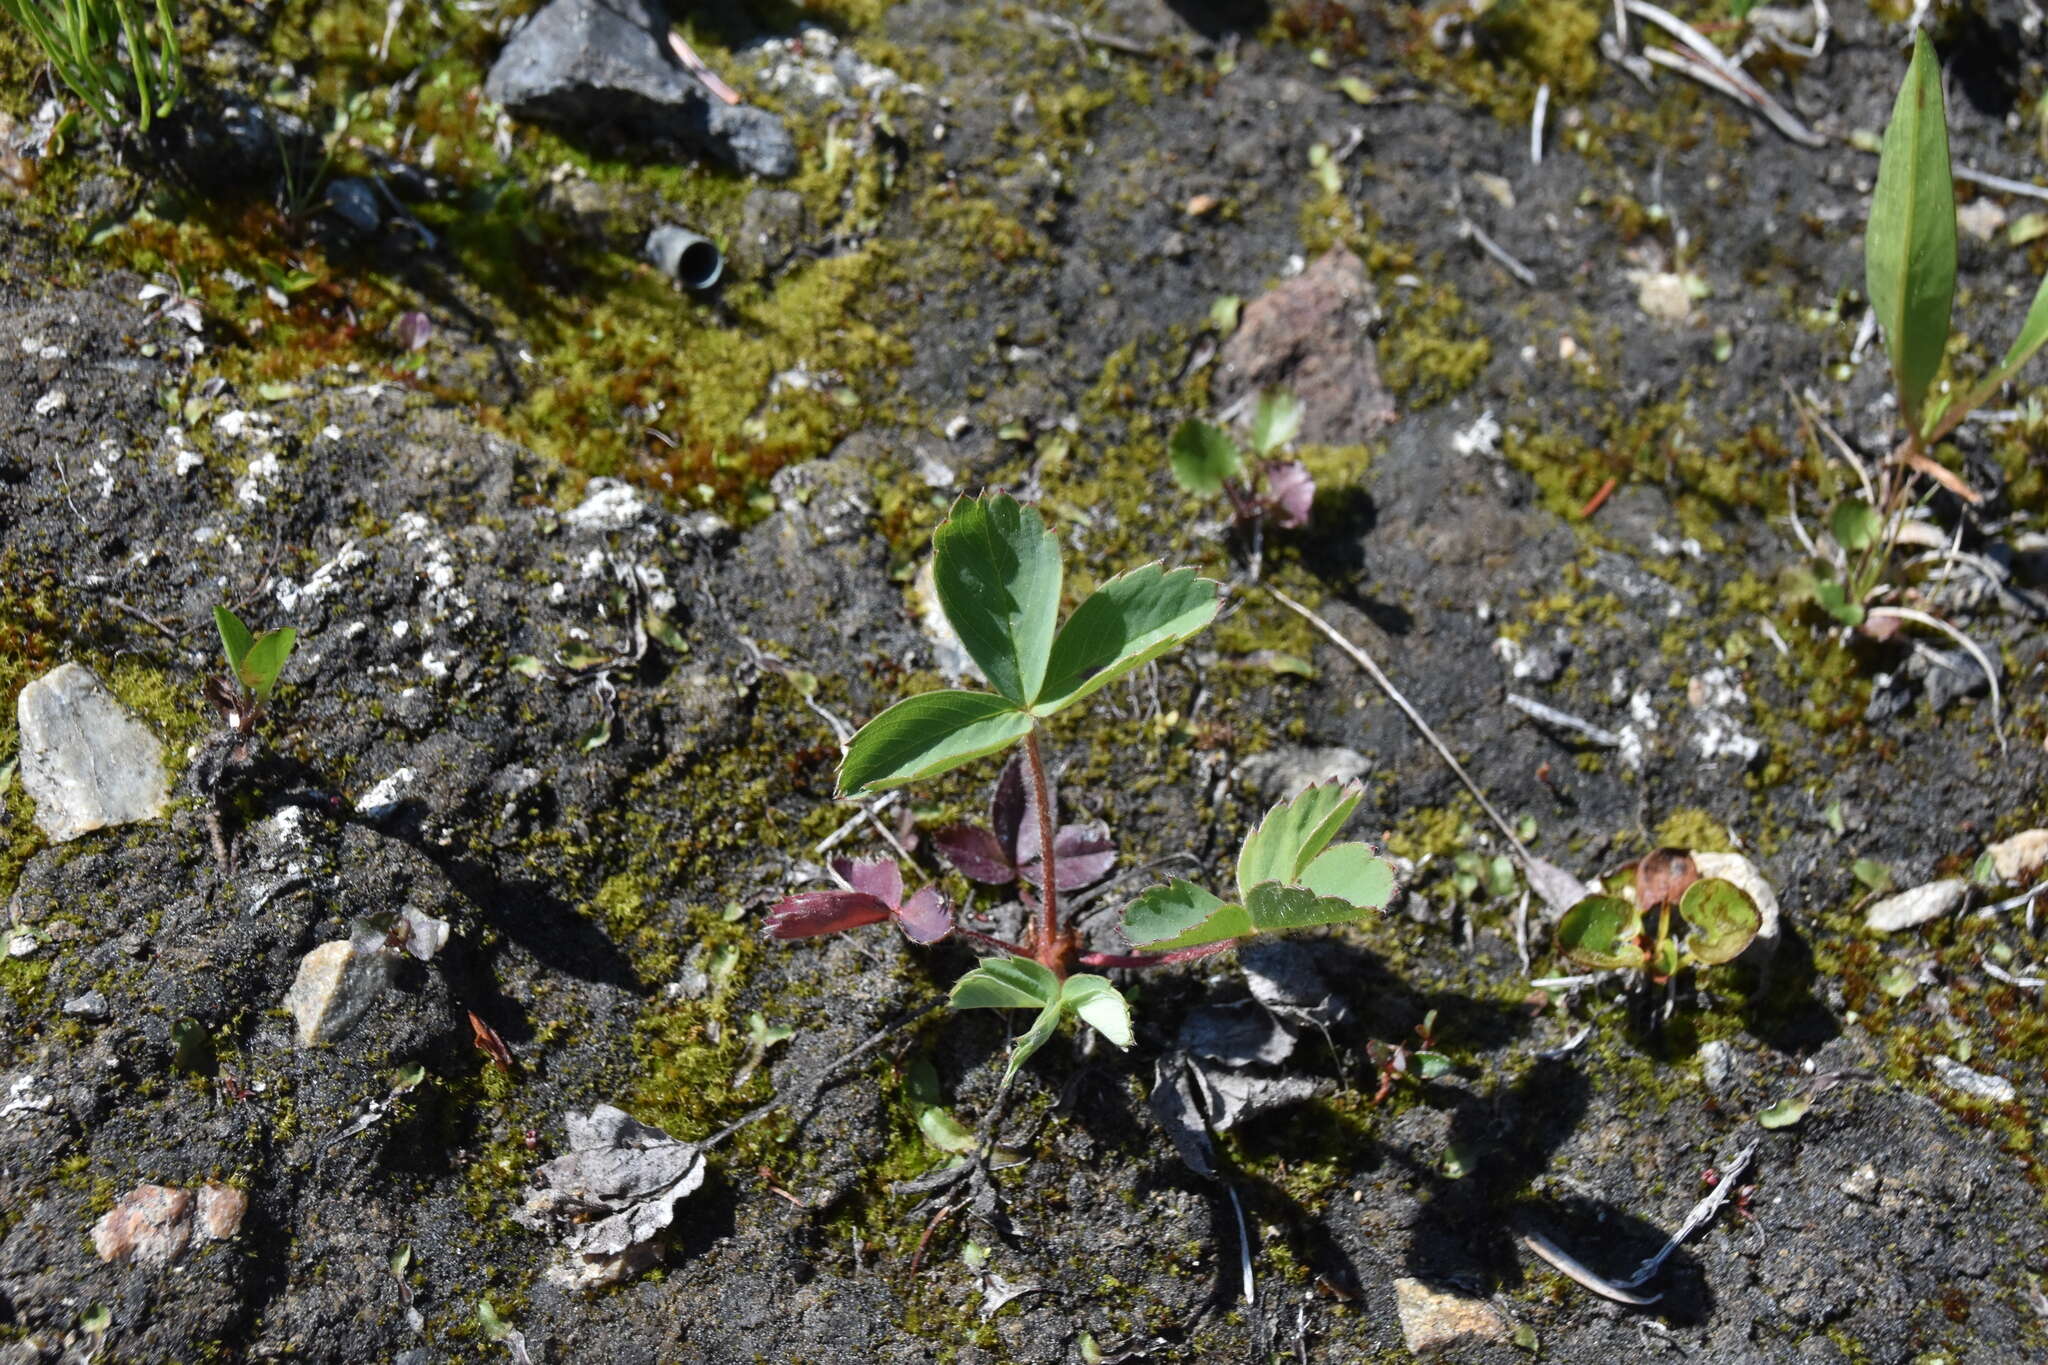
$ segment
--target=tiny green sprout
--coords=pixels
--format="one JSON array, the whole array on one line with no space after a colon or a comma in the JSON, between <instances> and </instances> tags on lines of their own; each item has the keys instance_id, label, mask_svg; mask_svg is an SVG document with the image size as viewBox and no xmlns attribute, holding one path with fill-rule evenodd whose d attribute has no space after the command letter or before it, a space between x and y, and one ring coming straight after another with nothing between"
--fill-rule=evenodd
<instances>
[{"instance_id":1,"label":"tiny green sprout","mask_svg":"<svg viewBox=\"0 0 2048 1365\"><path fill-rule=\"evenodd\" d=\"M295 644L297 631L291 628L270 629L257 636L226 606L215 606L214 616L228 667L227 677L207 680L207 695L220 713L224 724L243 737L251 733L272 695Z\"/></svg>"},{"instance_id":2,"label":"tiny green sprout","mask_svg":"<svg viewBox=\"0 0 2048 1365\"><path fill-rule=\"evenodd\" d=\"M1178 879L1144 892L1125 909L1124 932L1133 945L1155 952L1201 949L1267 933L1356 921L1388 904L1395 886L1393 867L1362 843L1330 843L1363 799L1363 788L1355 782L1316 785L1274 808L1244 842L1237 861L1237 903L1227 903L1188 880Z\"/></svg>"},{"instance_id":3,"label":"tiny green sprout","mask_svg":"<svg viewBox=\"0 0 2048 1365\"><path fill-rule=\"evenodd\" d=\"M1688 965L1718 965L1733 961L1756 939L1763 922L1752 897L1732 881L1700 876L1689 853L1664 848L1606 877L1601 891L1577 902L1560 919L1556 933L1558 952L1572 962L1587 969L1634 971L1655 982L1667 981Z\"/></svg>"},{"instance_id":4,"label":"tiny green sprout","mask_svg":"<svg viewBox=\"0 0 2048 1365\"><path fill-rule=\"evenodd\" d=\"M230 776L252 770L258 752L257 728L295 645L297 632L288 626L255 634L227 606L215 606L214 615L228 672L203 679L202 692L221 720L222 729L210 737L189 771L194 788L209 800L206 817L217 863L224 874L232 871L233 860L223 819L224 785Z\"/></svg>"},{"instance_id":5,"label":"tiny green sprout","mask_svg":"<svg viewBox=\"0 0 2048 1365\"><path fill-rule=\"evenodd\" d=\"M1315 494L1315 482L1303 463L1277 457L1299 435L1306 408L1296 396L1278 390L1260 393L1251 416L1249 457L1227 429L1190 417L1175 430L1169 441L1169 462L1176 481L1189 492L1209 499L1221 494L1228 499L1237 528L1251 532L1253 575L1256 580L1266 524L1292 531L1308 524Z\"/></svg>"}]
</instances>

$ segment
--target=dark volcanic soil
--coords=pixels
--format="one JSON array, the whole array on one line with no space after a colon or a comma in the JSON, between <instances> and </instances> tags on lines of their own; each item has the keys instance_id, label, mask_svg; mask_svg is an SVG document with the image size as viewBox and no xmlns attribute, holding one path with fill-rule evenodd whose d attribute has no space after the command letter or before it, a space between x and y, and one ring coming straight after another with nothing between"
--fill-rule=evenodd
<instances>
[{"instance_id":1,"label":"dark volcanic soil","mask_svg":"<svg viewBox=\"0 0 2048 1365\"><path fill-rule=\"evenodd\" d=\"M405 6L383 55L384 5L298 3L187 15L194 94L157 139L43 152L26 51L0 48L0 765L16 755L15 695L58 662L83 661L164 741L178 797L165 817L49 844L18 778L0 780L0 1365L64 1362L1407 1360L1434 1292L1480 1323L1444 1359L2007 1362L2048 1358L2048 1222L2035 1146L2048 1096L2036 915L1975 912L2024 888L1984 885L1960 914L1890 936L1863 927L1872 891L1967 875L1989 843L2043 823L2047 423L2026 382L1943 454L1988 500L1928 499L1928 523L2006 575L1997 592L1901 566L1925 603L2001 659L2004 709L1929 685L1913 639L1852 643L1786 586L1803 525L1847 485L1802 402L1869 457L1893 440L1882 348L1860 343L1863 220L1906 29L1842 6L1822 58L1752 63L1828 144L1807 149L1667 72L1648 90L1593 50L1607 4L1530 0L1481 22L1389 4L842 5L705 12L690 35L733 83L786 116L805 163L784 198L667 150L524 128L475 99L508 16ZM913 580L954 496L1010 488L1060 529L1074 579L1165 556L1227 581L1223 622L1050 730L1068 812L1109 821L1126 867L1190 852L1219 889L1242 831L1306 772L1359 773L1368 795L1351 829L1410 861L1409 885L1384 917L1297 940L1342 1010L1284 1062L1317 1096L1220 1134L1221 1180L1185 1166L1147 1102L1186 1019L1250 997L1232 956L1132 979L1137 1046L1061 1037L1021 1072L1000 1125L995 1200L939 1187L934 1107L974 1129L992 1105L1013 1020L941 1008L968 948L917 953L886 929L792 945L764 938L766 908L822 880L820 844L857 814L832 798L835 730L941 678ZM1533 987L1572 972L1478 807L1385 695L1252 582L1243 545L1168 476L1166 434L1233 401L1261 363L1299 374L1365 356L1386 387L1310 413L1313 523L1264 541L1263 574L1377 657L1539 854L1588 877L1663 844L1747 854L1784 907L1777 952L1630 998L1619 981ZM721 1140L646 1270L594 1293L557 1283L552 1239L512 1221L537 1168L566 1149L564 1117L606 1103L694 1142L782 1101ZM1940 21L1958 163L2031 178L2048 47L2037 22L1975 12ZM254 759L213 803L195 790L218 603L301 635ZM284 999L309 950L406 911L449 923L447 949L400 965L370 1013L335 1043L301 1047ZM2033 200L1968 189L1964 239L1957 374L2002 352L2044 265ZM136 1185L245 1191L240 1228L162 1268L102 1260L93 1228ZM1223 334L1334 248L1355 254L1364 293L1298 355L1232 353ZM1751 1142L1750 1188L1674 1254L1636 1307L1596 1298L1528 1250L1531 1233L1624 1280ZM738 260L722 294L684 295L633 260L648 226L673 219L782 245ZM809 19L907 81L872 96L777 85L774 37ZM984 805L989 762L920 788L837 845L866 856ZM330 163L281 172L293 143L230 137L235 101L275 102L315 137L349 95L367 95ZM1429 1014L1452 1071L1374 1100L1367 1044L1409 1042ZM380 175L413 218L354 235L305 187ZM1546 728L1505 704L1512 691L1619 734L1618 750ZM136 295L153 278L193 293L197 334ZM1528 111L1549 82L1546 155L1532 165ZM1004 916L926 852L921 874ZM432 333L415 353L391 329L416 310ZM1535 281L1480 250L1475 225Z\"/></svg>"}]
</instances>

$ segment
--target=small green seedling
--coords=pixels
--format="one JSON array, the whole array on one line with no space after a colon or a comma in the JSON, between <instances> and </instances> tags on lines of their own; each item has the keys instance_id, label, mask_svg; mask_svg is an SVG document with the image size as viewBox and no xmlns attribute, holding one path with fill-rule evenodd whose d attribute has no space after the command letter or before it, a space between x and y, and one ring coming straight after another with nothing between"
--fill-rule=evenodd
<instances>
[{"instance_id":1,"label":"small green seedling","mask_svg":"<svg viewBox=\"0 0 2048 1365\"><path fill-rule=\"evenodd\" d=\"M1251 458L1227 430L1199 419L1186 419L1170 437L1169 452L1174 479L1185 489L1202 497L1226 496L1237 527L1252 536L1252 578L1257 579L1266 523L1281 529L1297 529L1309 523L1316 483L1302 462L1275 458L1299 433L1305 412L1302 402L1290 393L1271 391L1260 394L1251 420Z\"/></svg>"},{"instance_id":2,"label":"small green seedling","mask_svg":"<svg viewBox=\"0 0 2048 1365\"><path fill-rule=\"evenodd\" d=\"M1589 969L1637 972L1656 984L1667 982L1688 965L1720 965L1734 960L1755 940L1763 924L1753 898L1730 880L1701 877L1690 855L1679 849L1662 849L1604 878L1603 891L1576 902L1560 920L1556 936L1559 953L1575 964Z\"/></svg>"},{"instance_id":3,"label":"small green seedling","mask_svg":"<svg viewBox=\"0 0 2048 1365\"><path fill-rule=\"evenodd\" d=\"M1942 630L1981 658L1978 648L1952 626L1914 607L1898 605L1906 586L1890 581L1900 535L1912 506L1941 489L1972 505L1982 496L1933 457L1937 446L1971 413L1988 402L2048 343L2048 278L2041 282L2013 343L1999 363L1972 384L1957 378L1935 389L1950 344L1957 261L1957 221L1939 62L1924 32L1916 34L1914 51L1883 139L1878 175L1866 230L1866 292L1885 346L1904 435L1898 446L1871 469L1837 441L1855 475L1858 495L1840 500L1830 508L1826 536L1807 543L1819 564L1806 585L1812 599L1827 615L1874 638L1886 638L1907 623ZM1998 702L1996 678L1991 679L1995 724Z\"/></svg>"},{"instance_id":4,"label":"small green seedling","mask_svg":"<svg viewBox=\"0 0 2048 1365\"><path fill-rule=\"evenodd\" d=\"M281 627L255 635L230 609L217 605L214 614L229 672L204 679L202 689L223 727L207 740L188 773L194 789L208 801L205 814L216 860L224 875L232 871L233 860L222 818L227 780L252 768L258 748L256 731L296 641L296 629Z\"/></svg>"},{"instance_id":5,"label":"small green seedling","mask_svg":"<svg viewBox=\"0 0 2048 1365\"><path fill-rule=\"evenodd\" d=\"M893 860L835 863L841 889L799 893L771 910L768 930L777 938L809 937L887 921L921 946L957 935L992 952L950 991L954 1009L1028 1009L1036 1016L1010 1053L1006 1080L1071 1017L1123 1048L1134 1040L1129 1003L1106 976L1077 970L1153 968L1226 950L1253 934L1354 920L1384 906L1393 888L1392 869L1362 844L1330 844L1363 796L1358 785L1316 787L1277 807L1246 841L1238 863L1239 903L1228 905L1186 880L1149 890L1127 910L1123 927L1136 953L1084 951L1061 892L1077 891L1107 874L1115 855L1106 827L1060 824L1040 741L1043 722L1199 633L1217 614L1219 585L1188 570L1150 564L1109 579L1059 622L1063 570L1058 542L1035 512L1002 494L960 500L934 536L934 581L942 611L993 691L950 689L914 695L888 708L847 741L839 773L841 794L856 797L922 780L1018 745L1022 751L998 776L987 826L948 826L932 839L943 858L982 885L1012 887L1032 915L1025 944L1012 943L966 927L933 886L906 895L902 868Z\"/></svg>"},{"instance_id":6,"label":"small green seedling","mask_svg":"<svg viewBox=\"0 0 2048 1365\"><path fill-rule=\"evenodd\" d=\"M297 630L287 627L254 635L228 607L215 606L214 615L228 666L228 675L207 678L205 692L226 725L239 736L248 737L263 713L295 644Z\"/></svg>"}]
</instances>

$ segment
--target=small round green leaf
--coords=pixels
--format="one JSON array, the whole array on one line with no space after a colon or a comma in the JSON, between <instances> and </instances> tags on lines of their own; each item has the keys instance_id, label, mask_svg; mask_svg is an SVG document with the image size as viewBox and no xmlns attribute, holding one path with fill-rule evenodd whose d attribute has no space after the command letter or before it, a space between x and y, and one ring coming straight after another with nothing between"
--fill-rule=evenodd
<instances>
[{"instance_id":1,"label":"small round green leaf","mask_svg":"<svg viewBox=\"0 0 2048 1365\"><path fill-rule=\"evenodd\" d=\"M1830 529L1834 539L1845 550L1859 552L1877 543L1883 532L1883 522L1879 513L1869 504L1860 500L1850 499L1837 504L1830 515Z\"/></svg>"},{"instance_id":2,"label":"small round green leaf","mask_svg":"<svg viewBox=\"0 0 2048 1365\"><path fill-rule=\"evenodd\" d=\"M1779 1101L1758 1114L1759 1125L1767 1129L1779 1129L1797 1124L1810 1109L1810 1101L1802 1097L1789 1097Z\"/></svg>"},{"instance_id":3,"label":"small round green leaf","mask_svg":"<svg viewBox=\"0 0 2048 1365\"><path fill-rule=\"evenodd\" d=\"M1558 950L1573 963L1593 969L1640 969L1647 964L1647 954L1636 940L1642 929L1641 914L1632 903L1615 896L1590 896L1573 905L1560 920L1556 934Z\"/></svg>"},{"instance_id":4,"label":"small round green leaf","mask_svg":"<svg viewBox=\"0 0 2048 1365\"><path fill-rule=\"evenodd\" d=\"M1727 963L1741 954L1755 939L1762 926L1761 915L1752 898L1739 886L1720 878L1703 878L1689 887L1680 901L1679 912L1690 930L1686 943L1687 954L1696 961L1708 964Z\"/></svg>"}]
</instances>

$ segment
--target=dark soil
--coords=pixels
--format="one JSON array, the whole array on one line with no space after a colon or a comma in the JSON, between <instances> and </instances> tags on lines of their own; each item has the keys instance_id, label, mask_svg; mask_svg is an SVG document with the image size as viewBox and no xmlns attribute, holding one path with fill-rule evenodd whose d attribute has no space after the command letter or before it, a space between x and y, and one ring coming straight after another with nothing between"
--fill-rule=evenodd
<instances>
[{"instance_id":1,"label":"dark soil","mask_svg":"<svg viewBox=\"0 0 2048 1365\"><path fill-rule=\"evenodd\" d=\"M1455 1360L2016 1361L2048 1357L2048 1222L2035 1146L2048 1100L2048 1037L2035 970L2034 916L1967 914L1887 937L1863 929L1865 859L1902 888L1968 872L1987 843L2046 822L2041 600L2048 430L2027 384L1942 453L1988 500L1931 499L1933 523L2011 570L2015 593L1930 599L2004 664L2003 748L1984 695L1933 705L1904 640L1850 643L1791 588L1790 488L1810 524L1846 477L1802 426L1795 390L1868 455L1892 440L1882 348L1856 346L1871 158L1847 139L1882 126L1902 67L1903 24L1839 5L1826 55L1768 78L1830 144L1808 150L1668 72L1648 91L1592 51L1606 3L1532 0L1435 47L1431 12L1385 3L1000 5L847 3L809 17L916 84L871 101L772 89L753 41L807 17L781 5L696 15L699 50L798 133L800 210L673 152L502 124L474 98L500 19L414 5L382 58L383 4L193 5L187 108L158 136L0 162L0 759L12 757L19 688L61 660L88 662L185 764L207 733L214 604L302 633L255 761L217 803L235 866L221 867L190 783L168 817L46 846L18 781L5 782L0 901L39 946L0 961L0 1361L500 1361L480 1300L548 1362L1406 1360L1397 1278L1482 1298L1523 1338L1456 1347ZM987 485L1036 501L1086 580L1159 556L1229 581L1222 624L1051 729L1069 813L1109 820L1127 866L1192 851L1212 886L1285 775L1344 747L1368 762L1358 830L1415 864L1387 915L1301 941L1351 1014L1290 1059L1322 1096L1220 1135L1228 1186L1190 1172L1151 1115L1155 1064L1191 1010L1247 996L1229 956L1133 980L1135 1048L1061 1037L1024 1068L1007 1102L995 1204L895 1190L948 1160L918 1130L922 1065L969 1129L993 1103L1012 1020L936 1009L969 949L917 953L886 929L792 945L763 937L766 908L821 879L817 846L854 813L833 799L834 731L940 679L911 583L951 498ZM1335 246L1366 263L1393 423L1303 452L1321 484L1312 526L1266 538L1263 573L1377 657L1541 854L1587 877L1663 844L1745 851L1785 907L1775 957L1685 977L1668 1020L1617 984L1535 990L1571 969L1479 872L1504 846L1428 745L1347 660L1250 583L1241 543L1168 477L1167 432L1217 408L1214 302L1256 298ZM571 1112L606 1103L695 1141L779 1097L788 1103L720 1143L651 1271L591 1295L548 1280L554 1247L510 1218ZM2048 46L2038 28L1979 12L1940 21L1958 163L2029 177ZM448 920L454 936L338 1044L301 1048L282 1002L306 951L403 907ZM245 1189L242 1231L162 1271L100 1261L91 1228L135 1184ZM2041 273L2044 243L1964 235L1957 374L2000 354ZM1750 1191L1671 1257L1642 1309L1596 1298L1527 1251L1531 1232L1624 1279L1709 1189L1703 1175L1755 1140ZM708 297L679 293L634 260L650 224L690 221L728 239L773 218L790 240ZM332 164L227 133L236 101L276 101L318 134L349 95L371 94ZM340 174L382 175L413 216L365 237L279 191ZM1365 1044L1409 1042L1429 1011L1454 1071L1375 1103ZM1505 706L1511 690L1633 737L1641 758L1576 744ZM992 762L914 790L919 829L981 809ZM15 146L44 96L11 29L0 121ZM197 337L136 294L174 271L205 309ZM2011 1103L1967 1098L1929 1068L1941 1056L2011 1083ZM1644 311L1642 278L1693 280L1684 320ZM1551 83L1546 156L1529 160L1529 102ZM1468 239L1467 218L1535 274L1528 287ZM751 1068L752 1018L796 1031ZM391 327L416 309L433 336L409 353ZM1558 665L1516 678L1503 638ZM1797 1096L1805 1118L1767 1131L1758 1113ZM474 1016L510 1049L509 1071L477 1048ZM97 989L104 1019L62 1008Z\"/></svg>"}]
</instances>

